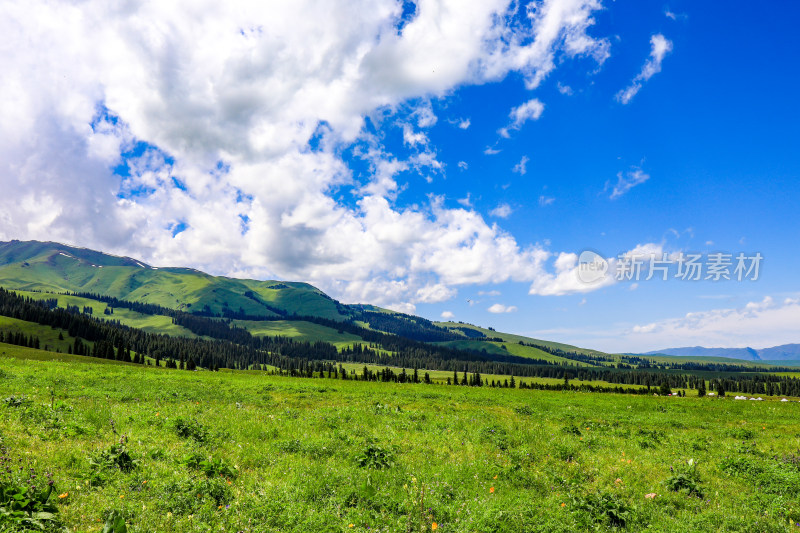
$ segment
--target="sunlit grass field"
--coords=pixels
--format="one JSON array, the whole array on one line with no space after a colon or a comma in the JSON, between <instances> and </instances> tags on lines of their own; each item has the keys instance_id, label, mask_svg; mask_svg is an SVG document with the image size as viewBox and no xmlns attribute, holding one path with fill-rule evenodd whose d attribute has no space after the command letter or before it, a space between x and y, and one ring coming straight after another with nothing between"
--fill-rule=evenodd
<instances>
[{"instance_id":1,"label":"sunlit grass field","mask_svg":"<svg viewBox=\"0 0 800 533\"><path fill-rule=\"evenodd\" d=\"M800 403L776 401L742 402L712 398L678 398L383 383L278 377L252 372L191 372L118 364L86 364L76 355L65 361L23 359L34 351L2 344L0 359L0 397L24 401L0 401L0 438L9 455L30 464L38 474L52 472L60 520L73 532L100 532L109 511L120 511L131 532L246 531L260 532L421 531L459 532L628 530L633 531L800 531ZM119 454L122 440L128 460Z\"/></svg>"},{"instance_id":2,"label":"sunlit grass field","mask_svg":"<svg viewBox=\"0 0 800 533\"><path fill-rule=\"evenodd\" d=\"M253 336L281 336L290 337L298 341L312 342L319 341L327 341L340 348L358 343L366 343L362 338L356 335L344 332L339 332L335 329L305 321L290 321L286 320L266 321L256 321L236 320L232 323L248 330Z\"/></svg>"}]
</instances>

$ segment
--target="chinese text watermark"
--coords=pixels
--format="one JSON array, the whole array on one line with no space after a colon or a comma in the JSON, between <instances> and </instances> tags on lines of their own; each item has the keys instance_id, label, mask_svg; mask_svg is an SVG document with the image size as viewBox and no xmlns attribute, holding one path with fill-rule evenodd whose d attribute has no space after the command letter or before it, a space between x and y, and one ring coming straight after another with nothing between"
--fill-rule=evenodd
<instances>
[{"instance_id":1,"label":"chinese text watermark","mask_svg":"<svg viewBox=\"0 0 800 533\"><path fill-rule=\"evenodd\" d=\"M760 253L746 254L742 252L737 254L720 252L705 254L696 253L656 254L623 254L608 260L595 252L586 250L579 255L577 274L581 281L588 284L601 282L611 275L617 281L648 281L654 278L665 281L672 279L687 281L758 281L763 258Z\"/></svg>"}]
</instances>

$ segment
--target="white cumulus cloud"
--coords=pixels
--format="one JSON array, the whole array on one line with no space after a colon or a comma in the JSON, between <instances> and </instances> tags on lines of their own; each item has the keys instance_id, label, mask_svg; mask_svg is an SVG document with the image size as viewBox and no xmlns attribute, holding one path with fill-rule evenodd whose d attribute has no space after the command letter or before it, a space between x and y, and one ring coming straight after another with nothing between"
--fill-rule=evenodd
<instances>
[{"instance_id":1,"label":"white cumulus cloud","mask_svg":"<svg viewBox=\"0 0 800 533\"><path fill-rule=\"evenodd\" d=\"M490 306L487 310L491 313L498 314L515 312L519 309L515 306L507 306L503 304L497 303Z\"/></svg>"},{"instance_id":2,"label":"white cumulus cloud","mask_svg":"<svg viewBox=\"0 0 800 533\"><path fill-rule=\"evenodd\" d=\"M607 188L612 188L610 199L615 199L620 197L634 187L643 183L650 179L650 175L646 173L639 168L633 168L624 173L620 171L617 175L617 182L612 187L610 183L607 184Z\"/></svg>"},{"instance_id":3,"label":"white cumulus cloud","mask_svg":"<svg viewBox=\"0 0 800 533\"><path fill-rule=\"evenodd\" d=\"M744 347L765 348L777 345L799 342L796 324L800 323L800 298L787 298L777 303L771 296L765 296L762 300L750 302L740 308L726 308L691 312L682 317L662 320L646 324L636 325L623 333L636 346L647 345L649 350L671 347L698 346L727 348L734 347Z\"/></svg>"},{"instance_id":4,"label":"white cumulus cloud","mask_svg":"<svg viewBox=\"0 0 800 533\"><path fill-rule=\"evenodd\" d=\"M542 194L539 198L539 204L544 207L550 205L555 202L555 198L554 197L550 197L543 195Z\"/></svg>"},{"instance_id":5,"label":"white cumulus cloud","mask_svg":"<svg viewBox=\"0 0 800 533\"><path fill-rule=\"evenodd\" d=\"M529 160L528 156L522 156L519 162L512 168L512 172L517 173L521 175L525 175L527 171L526 167Z\"/></svg>"},{"instance_id":6,"label":"white cumulus cloud","mask_svg":"<svg viewBox=\"0 0 800 533\"><path fill-rule=\"evenodd\" d=\"M643 66L640 72L632 81L630 85L617 93L616 100L623 104L628 104L639 91L644 83L657 73L661 71L661 66L664 58L673 48L673 43L661 34L655 34L650 37L651 49L650 56Z\"/></svg>"},{"instance_id":7,"label":"white cumulus cloud","mask_svg":"<svg viewBox=\"0 0 800 533\"><path fill-rule=\"evenodd\" d=\"M539 119L544 110L544 104L539 100L534 98L512 109L509 115L511 120L508 126L502 128L497 132L503 137L508 138L510 135L509 130L518 130L528 121L534 121Z\"/></svg>"},{"instance_id":8,"label":"white cumulus cloud","mask_svg":"<svg viewBox=\"0 0 800 533\"><path fill-rule=\"evenodd\" d=\"M558 253L553 262L554 272L545 271L533 281L529 290L530 294L550 296L556 296L579 293L588 293L621 282L617 277L617 266L619 257L638 260L642 264L641 272L646 274L653 258L660 259L663 255L663 248L660 244L650 243L638 245L632 249L616 257L604 258L608 266L603 276L588 282L579 275L579 255L574 253Z\"/></svg>"},{"instance_id":9,"label":"white cumulus cloud","mask_svg":"<svg viewBox=\"0 0 800 533\"><path fill-rule=\"evenodd\" d=\"M425 132L439 120L430 103L464 85L498 81L514 71L533 89L565 59L586 55L601 64L608 56L609 41L589 35L594 13L602 7L598 0L544 0L522 14L511 0L488 0L465 7L459 0L426 0L418 3L415 16L398 29L403 5L393 0L259 2L255 0L140 2L9 0L0 4L0 32L3 36L3 75L0 79L0 199L0 238L57 240L139 257L155 265L188 265L218 274L308 280L346 301L368 301L411 312L417 302L442 301L463 284L537 280L548 252L537 246L520 245L513 236L470 209L448 209L435 197L427 205L401 206L394 201L406 185L399 177L411 169L429 180L446 172ZM366 131L366 119L383 127L400 127L413 157L403 160L385 152L379 136ZM342 152L357 145L370 170L366 183L358 183ZM545 104L533 98L511 112L512 127L539 117ZM336 193L347 186L356 190L354 200L345 203ZM394 119L405 108L404 127ZM113 172L122 163L127 172Z\"/></svg>"},{"instance_id":10,"label":"white cumulus cloud","mask_svg":"<svg viewBox=\"0 0 800 533\"><path fill-rule=\"evenodd\" d=\"M507 203L501 203L496 207L489 212L490 215L499 218L508 218L511 214L513 210Z\"/></svg>"}]
</instances>

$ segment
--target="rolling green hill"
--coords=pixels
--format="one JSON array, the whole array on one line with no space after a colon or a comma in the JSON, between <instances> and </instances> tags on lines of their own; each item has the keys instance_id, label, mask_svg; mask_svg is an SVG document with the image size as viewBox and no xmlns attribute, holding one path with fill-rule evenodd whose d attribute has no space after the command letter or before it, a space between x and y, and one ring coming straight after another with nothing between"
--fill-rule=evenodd
<instances>
[{"instance_id":1,"label":"rolling green hill","mask_svg":"<svg viewBox=\"0 0 800 533\"><path fill-rule=\"evenodd\" d=\"M94 293L132 301L151 303L170 308L213 314L237 313L252 316L309 315L340 320L346 318L346 308L308 283L292 282L244 280L210 275L193 269L154 267L131 258L115 256L94 251L50 242L11 241L0 243L0 285L10 289L41 291L55 293L63 292Z\"/></svg>"},{"instance_id":2,"label":"rolling green hill","mask_svg":"<svg viewBox=\"0 0 800 533\"><path fill-rule=\"evenodd\" d=\"M126 365L136 367L132 363L64 353L61 353L12 345L4 343L0 343L0 360L11 358L23 360L48 361L52 362L92 364L111 365Z\"/></svg>"},{"instance_id":3,"label":"rolling green hill","mask_svg":"<svg viewBox=\"0 0 800 533\"><path fill-rule=\"evenodd\" d=\"M270 321L256 321L238 320L233 323L244 328L255 336L274 336L279 335L289 337L301 341L312 341L324 340L340 347L365 342L362 338L356 335L336 330L320 325L305 321L286 321L282 320Z\"/></svg>"},{"instance_id":4,"label":"rolling green hill","mask_svg":"<svg viewBox=\"0 0 800 533\"><path fill-rule=\"evenodd\" d=\"M574 364L578 366L592 366L552 354L532 346L521 345L517 342L505 342L470 340L457 340L455 341L448 341L437 344L452 348L477 351L486 350L487 353L498 355L510 355L522 357L534 360L542 360L551 363L565 363ZM528 339L529 342L535 339Z\"/></svg>"},{"instance_id":5,"label":"rolling green hill","mask_svg":"<svg viewBox=\"0 0 800 533\"><path fill-rule=\"evenodd\" d=\"M27 337L38 337L42 351L47 351L67 353L69 348L73 344L74 340L66 331L8 317L4 316L0 316L0 333L7 335L21 334Z\"/></svg>"},{"instance_id":6,"label":"rolling green hill","mask_svg":"<svg viewBox=\"0 0 800 533\"><path fill-rule=\"evenodd\" d=\"M108 306L104 303L90 298L68 295L61 295L44 292L16 291L17 294L37 300L57 299L58 307L76 306L82 309L91 308L93 316L117 321L122 325L140 329L149 333L153 333L193 338L197 336L187 329L173 323L171 317L155 314L145 314L122 308L116 308L112 315L105 316L104 311Z\"/></svg>"},{"instance_id":7,"label":"rolling green hill","mask_svg":"<svg viewBox=\"0 0 800 533\"><path fill-rule=\"evenodd\" d=\"M506 360L510 357L580 367L637 367L630 357L502 332L463 323L435 322L366 304L344 305L307 283L283 281L262 281L215 276L187 268L156 267L134 259L51 242L0 242L0 286L36 300L56 300L59 307L71 306L90 310L94 317L110 320L150 333L195 339L197 335L172 319L175 310L216 319L225 318L257 337L282 336L304 342L326 341L341 350L360 343L378 345L385 342L373 335L381 333L447 348L485 355L485 360ZM661 366L690 362L748 365L745 361L720 358L658 356L637 356ZM111 305L103 297L160 306L156 311L132 309L114 305L113 315L106 315Z\"/></svg>"},{"instance_id":8,"label":"rolling green hill","mask_svg":"<svg viewBox=\"0 0 800 533\"><path fill-rule=\"evenodd\" d=\"M457 322L436 322L436 325L445 327L452 331L457 331L462 333L467 338L467 334L463 330L470 330L487 337L499 338L508 343L514 343L519 344L520 341L539 345L570 352L574 352L586 355L606 355L605 353L595 350L580 348L574 346L561 343L543 340L512 334L500 332L490 329L484 328L470 324Z\"/></svg>"},{"instance_id":9,"label":"rolling green hill","mask_svg":"<svg viewBox=\"0 0 800 533\"><path fill-rule=\"evenodd\" d=\"M68 305L92 308L94 316L102 318L106 303L62 293L88 293L155 305L207 316L224 316L232 318L255 335L283 335L309 341L323 340L342 346L363 341L359 334L305 321L284 321L282 317L307 317L350 322L365 329L386 332L426 342L438 341L444 346L499 355L511 355L557 362L564 360L534 347L520 345L519 341L578 353L601 354L596 351L454 323L433 323L419 317L398 313L371 305L343 305L308 283L280 281L261 281L213 276L193 269L155 267L138 260L50 242L26 241L0 242L0 285L36 299L57 298L60 308ZM143 314L117 307L112 318L123 324L150 332L192 337L193 333L174 324L168 316ZM503 343L475 340L489 336L503 338ZM261 317L273 320L251 320Z\"/></svg>"}]
</instances>

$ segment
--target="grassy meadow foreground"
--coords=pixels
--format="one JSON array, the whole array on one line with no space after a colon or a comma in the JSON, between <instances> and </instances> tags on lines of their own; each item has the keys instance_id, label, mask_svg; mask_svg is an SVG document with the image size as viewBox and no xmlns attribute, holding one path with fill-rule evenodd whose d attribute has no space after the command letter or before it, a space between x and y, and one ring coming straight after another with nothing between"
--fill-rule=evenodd
<instances>
[{"instance_id":1,"label":"grassy meadow foreground","mask_svg":"<svg viewBox=\"0 0 800 533\"><path fill-rule=\"evenodd\" d=\"M77 355L66 361L23 359L36 351L2 345L6 353L0 360L0 430L5 465L21 465L43 487L51 473L57 519L72 532L100 532L112 511L125 520L129 532L182 531L432 531L448 532L629 530L639 531L793 531L800 520L800 403L776 401L748 402L713 398L678 398L383 383L277 377L255 372L185 372L114 363L84 364ZM20 475L16 467L0 479L4 483Z\"/></svg>"}]
</instances>

